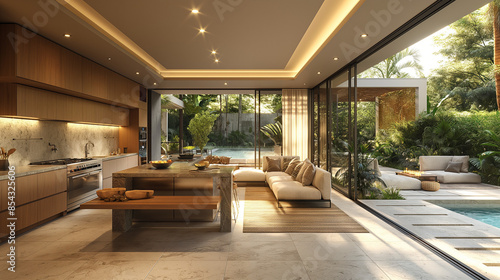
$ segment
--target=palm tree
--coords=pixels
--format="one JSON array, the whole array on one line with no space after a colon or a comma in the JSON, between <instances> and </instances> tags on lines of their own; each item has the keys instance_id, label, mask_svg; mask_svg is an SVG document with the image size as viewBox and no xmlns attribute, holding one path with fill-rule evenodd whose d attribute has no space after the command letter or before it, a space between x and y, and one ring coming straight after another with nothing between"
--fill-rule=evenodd
<instances>
[{"instance_id":1,"label":"palm tree","mask_svg":"<svg viewBox=\"0 0 500 280\"><path fill-rule=\"evenodd\" d=\"M392 56L372 67L369 72L370 77L381 78L407 78L411 76L406 70L414 70L421 76L423 76L422 69L423 69L419 62L419 56L418 51L413 49L408 48Z\"/></svg>"},{"instance_id":2,"label":"palm tree","mask_svg":"<svg viewBox=\"0 0 500 280\"><path fill-rule=\"evenodd\" d=\"M489 4L490 12L493 19L494 41L494 55L495 73L496 93L497 107L500 111L500 73L498 67L500 64L500 0L495 0Z\"/></svg>"}]
</instances>

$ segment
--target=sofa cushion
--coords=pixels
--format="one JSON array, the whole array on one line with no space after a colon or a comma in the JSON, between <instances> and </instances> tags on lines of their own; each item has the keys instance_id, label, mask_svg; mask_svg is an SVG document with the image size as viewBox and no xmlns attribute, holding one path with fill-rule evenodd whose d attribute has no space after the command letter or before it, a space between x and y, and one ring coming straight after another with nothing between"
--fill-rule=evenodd
<instances>
[{"instance_id":1,"label":"sofa cushion","mask_svg":"<svg viewBox=\"0 0 500 280\"><path fill-rule=\"evenodd\" d=\"M288 167L290 163L293 159L300 159L300 157L296 156L283 156L281 160L281 171L285 172Z\"/></svg>"},{"instance_id":2,"label":"sofa cushion","mask_svg":"<svg viewBox=\"0 0 500 280\"><path fill-rule=\"evenodd\" d=\"M437 180L441 183L481 183L481 179L480 175L473 173L457 173L442 171L429 171L425 173L436 175L437 176Z\"/></svg>"},{"instance_id":3,"label":"sofa cushion","mask_svg":"<svg viewBox=\"0 0 500 280\"><path fill-rule=\"evenodd\" d=\"M294 181L290 175L285 175L283 176L274 176L270 177L267 181L268 185L270 186L275 183L277 182L290 181Z\"/></svg>"},{"instance_id":4,"label":"sofa cushion","mask_svg":"<svg viewBox=\"0 0 500 280\"><path fill-rule=\"evenodd\" d=\"M284 181L280 182L277 182L271 185L271 189L275 195L278 200L320 200L322 196L320 191L316 187L312 186L304 186L300 183L296 181Z\"/></svg>"},{"instance_id":5,"label":"sofa cushion","mask_svg":"<svg viewBox=\"0 0 500 280\"><path fill-rule=\"evenodd\" d=\"M417 190L421 189L421 181L415 178L413 178L405 176L393 174L382 174L380 177L384 182L388 188L394 188L404 190Z\"/></svg>"},{"instance_id":6,"label":"sofa cushion","mask_svg":"<svg viewBox=\"0 0 500 280\"><path fill-rule=\"evenodd\" d=\"M282 171L281 168L281 159L274 159L267 157L266 156L265 160L267 164L267 169L265 170L266 172L277 171Z\"/></svg>"},{"instance_id":7,"label":"sofa cushion","mask_svg":"<svg viewBox=\"0 0 500 280\"><path fill-rule=\"evenodd\" d=\"M278 176L289 176L289 175L283 172L279 171L275 172L266 172L265 174L265 178L266 182L269 182L269 180L271 177Z\"/></svg>"},{"instance_id":8,"label":"sofa cushion","mask_svg":"<svg viewBox=\"0 0 500 280\"><path fill-rule=\"evenodd\" d=\"M294 180L296 180L297 177L301 169L304 164L304 162L301 162L295 166L294 170L291 175Z\"/></svg>"},{"instance_id":9,"label":"sofa cushion","mask_svg":"<svg viewBox=\"0 0 500 280\"><path fill-rule=\"evenodd\" d=\"M234 181L238 182L239 181L250 181L255 182L257 181L264 182L266 178L265 174L262 170L251 168L241 168L235 171L234 171L233 175Z\"/></svg>"},{"instance_id":10,"label":"sofa cushion","mask_svg":"<svg viewBox=\"0 0 500 280\"><path fill-rule=\"evenodd\" d=\"M268 171L268 167L266 158L277 159L279 159L281 163L281 156L263 156L262 166L262 170L265 172Z\"/></svg>"},{"instance_id":11,"label":"sofa cushion","mask_svg":"<svg viewBox=\"0 0 500 280\"><path fill-rule=\"evenodd\" d=\"M313 165L310 161L309 159L305 159L303 164L299 172L295 178L296 181L301 182L302 182L303 175L308 167Z\"/></svg>"},{"instance_id":12,"label":"sofa cushion","mask_svg":"<svg viewBox=\"0 0 500 280\"><path fill-rule=\"evenodd\" d=\"M454 156L421 156L419 157L420 169L421 171L438 170L444 170L447 166L448 162L452 161L453 157Z\"/></svg>"},{"instance_id":13,"label":"sofa cushion","mask_svg":"<svg viewBox=\"0 0 500 280\"><path fill-rule=\"evenodd\" d=\"M294 171L296 166L301 163L301 161L297 159L293 159L289 164L289 165L286 170L285 172L289 175L292 175L293 171Z\"/></svg>"},{"instance_id":14,"label":"sofa cushion","mask_svg":"<svg viewBox=\"0 0 500 280\"><path fill-rule=\"evenodd\" d=\"M460 173L460 172L462 168L463 163L461 162L456 162L450 161L447 166L445 170L443 171L449 172Z\"/></svg>"},{"instance_id":15,"label":"sofa cushion","mask_svg":"<svg viewBox=\"0 0 500 280\"><path fill-rule=\"evenodd\" d=\"M453 156L452 161L453 162L462 162L461 172L468 172L469 166L469 156Z\"/></svg>"},{"instance_id":16,"label":"sofa cushion","mask_svg":"<svg viewBox=\"0 0 500 280\"><path fill-rule=\"evenodd\" d=\"M327 171L320 168L316 168L315 173L312 184L315 187L321 192L322 199L326 200L330 200L332 188L331 179L332 176L330 172Z\"/></svg>"},{"instance_id":17,"label":"sofa cushion","mask_svg":"<svg viewBox=\"0 0 500 280\"><path fill-rule=\"evenodd\" d=\"M302 185L307 186L312 184L314 178L315 172L315 168L313 164L309 165L303 174L301 182L302 182Z\"/></svg>"}]
</instances>

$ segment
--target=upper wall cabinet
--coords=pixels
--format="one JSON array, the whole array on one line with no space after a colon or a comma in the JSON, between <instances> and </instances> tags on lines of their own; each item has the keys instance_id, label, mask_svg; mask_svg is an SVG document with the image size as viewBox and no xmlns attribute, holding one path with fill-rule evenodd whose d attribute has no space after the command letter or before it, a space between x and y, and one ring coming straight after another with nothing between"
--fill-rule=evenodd
<instances>
[{"instance_id":1,"label":"upper wall cabinet","mask_svg":"<svg viewBox=\"0 0 500 280\"><path fill-rule=\"evenodd\" d=\"M32 34L28 39L25 35L30 33L17 24L2 24L0 28L0 60L2 64L0 68L0 77L8 82L25 84L52 91L98 101L110 104L115 104L132 108L139 108L139 89L140 85L106 68L67 49L41 36ZM18 39L14 45L10 43L7 34L15 34Z\"/></svg>"}]
</instances>

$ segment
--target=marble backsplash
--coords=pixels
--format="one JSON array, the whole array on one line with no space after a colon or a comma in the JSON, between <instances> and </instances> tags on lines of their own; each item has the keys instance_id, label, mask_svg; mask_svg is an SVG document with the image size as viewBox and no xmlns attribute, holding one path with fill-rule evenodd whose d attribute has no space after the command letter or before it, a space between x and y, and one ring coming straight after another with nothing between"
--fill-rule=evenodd
<instances>
[{"instance_id":1,"label":"marble backsplash","mask_svg":"<svg viewBox=\"0 0 500 280\"><path fill-rule=\"evenodd\" d=\"M118 148L119 127L67 123L56 121L43 121L5 118L0 118L0 146L6 149L16 148L16 152L9 157L9 164L18 166L27 165L31 162L63 158L83 158L85 155L85 144L89 141L94 142L94 147L90 147L90 156L108 155ZM55 144L58 150L55 153L48 144Z\"/></svg>"}]
</instances>

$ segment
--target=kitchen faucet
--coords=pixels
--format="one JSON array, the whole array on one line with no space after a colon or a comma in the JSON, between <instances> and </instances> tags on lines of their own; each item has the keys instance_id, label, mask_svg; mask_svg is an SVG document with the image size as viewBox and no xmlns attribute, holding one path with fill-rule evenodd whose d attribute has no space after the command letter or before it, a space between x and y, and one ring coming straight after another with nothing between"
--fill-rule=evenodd
<instances>
[{"instance_id":1,"label":"kitchen faucet","mask_svg":"<svg viewBox=\"0 0 500 280\"><path fill-rule=\"evenodd\" d=\"M85 158L88 158L89 150L89 144L93 147L94 147L94 143L93 143L90 141L88 141L85 145Z\"/></svg>"}]
</instances>

